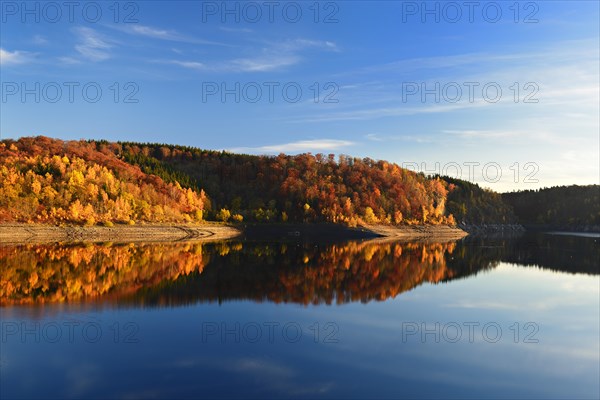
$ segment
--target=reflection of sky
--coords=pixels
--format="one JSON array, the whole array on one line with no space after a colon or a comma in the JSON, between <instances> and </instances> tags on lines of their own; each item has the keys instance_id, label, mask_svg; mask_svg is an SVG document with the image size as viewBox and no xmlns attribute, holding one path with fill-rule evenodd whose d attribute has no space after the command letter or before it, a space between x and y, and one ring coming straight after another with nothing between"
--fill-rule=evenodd
<instances>
[{"instance_id":1,"label":"reflection of sky","mask_svg":"<svg viewBox=\"0 0 600 400\"><path fill-rule=\"evenodd\" d=\"M275 397L407 397L480 398L484 397L593 398L599 397L599 276L557 273L539 269L502 264L494 270L444 284L426 284L385 302L351 303L340 306L303 306L239 301L172 308L135 309L56 313L60 305L47 306L42 312L52 316L39 322L76 320L99 323L104 333L98 344L87 343L76 333L74 343L35 343L30 339L24 344L12 337L2 342L2 397L50 395L75 398L87 395L103 397L197 397L202 396ZM466 327L458 343L435 342L431 334L423 344L418 334L402 340L403 323L421 324L477 322L473 343L469 343ZM273 343L268 342L266 328L258 342L237 341L230 333L223 342L218 334L202 339L202 323L223 323L232 328L237 321L243 326L276 322ZM125 332L120 332L119 343L114 343L114 323L122 327L128 322L140 325L135 337L140 343L122 343ZM496 322L504 331L496 344L484 341L480 328L487 322ZM296 344L283 340L282 325L295 322L303 329L302 337ZM523 343L525 322L536 322L540 329L534 336L540 343ZM333 337L338 343L324 343L326 322L334 322L339 330ZM18 309L3 309L3 323L20 319ZM517 321L520 327L519 343L515 343L510 326ZM320 334L315 344L315 323L319 324Z\"/></svg>"},{"instance_id":2,"label":"reflection of sky","mask_svg":"<svg viewBox=\"0 0 600 400\"><path fill-rule=\"evenodd\" d=\"M366 355L375 350L389 355L391 364L394 358L414 357L423 363L423 368L408 368L417 379L425 369L427 376L436 375L439 379L473 388L474 397L515 394L527 397L534 394L540 397L598 397L600 352L598 343L599 307L599 288L597 276L571 275L503 264L489 273L478 274L476 278L459 280L444 285L424 285L391 301L372 308L366 317L359 319L355 315L345 315L345 321L352 326L360 326L365 333L360 349ZM436 321L440 324L474 322L481 324L475 330L475 344L468 343L467 328L463 327L463 339L454 344L445 342L435 343L431 334L423 344L420 336L410 337L406 343L401 343L402 322L426 323L432 329ZM504 331L498 343L486 343L483 338L480 327L489 322L496 322ZM525 335L524 324L530 321L539 325L539 332L533 336L539 343L522 343ZM510 327L515 321L520 323L520 343L516 344ZM396 347L390 341L392 331L396 332ZM495 387L496 392L485 392ZM381 358L376 364L381 366Z\"/></svg>"}]
</instances>

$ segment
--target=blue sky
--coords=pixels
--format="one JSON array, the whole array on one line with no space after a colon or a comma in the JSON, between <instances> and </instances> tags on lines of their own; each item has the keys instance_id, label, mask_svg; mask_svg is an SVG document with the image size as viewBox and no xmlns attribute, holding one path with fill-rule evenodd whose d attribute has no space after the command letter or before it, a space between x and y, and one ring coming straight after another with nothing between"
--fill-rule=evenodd
<instances>
[{"instance_id":1,"label":"blue sky","mask_svg":"<svg viewBox=\"0 0 600 400\"><path fill-rule=\"evenodd\" d=\"M411 168L462 177L499 191L535 188L563 184L600 183L599 3L595 1L481 2L260 2L140 1L116 2L79 2L71 9L63 2L2 2L0 49L2 91L0 132L3 139L42 134L65 139L95 138L179 144L257 154L323 152L391 160Z\"/></svg>"}]
</instances>

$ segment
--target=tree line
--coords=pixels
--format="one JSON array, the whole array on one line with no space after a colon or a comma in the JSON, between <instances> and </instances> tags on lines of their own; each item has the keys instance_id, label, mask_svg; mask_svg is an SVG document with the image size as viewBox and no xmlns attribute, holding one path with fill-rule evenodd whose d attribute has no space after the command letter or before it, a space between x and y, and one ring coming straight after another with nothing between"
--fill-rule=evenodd
<instances>
[{"instance_id":1,"label":"tree line","mask_svg":"<svg viewBox=\"0 0 600 400\"><path fill-rule=\"evenodd\" d=\"M355 226L363 224L508 224L517 223L581 225L600 224L600 185L574 186L500 194L466 181L440 176L429 176L402 168L397 164L381 160L319 154L261 156L206 150L185 146L124 142L92 141L65 141L39 136L0 141L0 221L100 224L147 222L191 222L205 220L217 220L227 222L329 222Z\"/></svg>"},{"instance_id":2,"label":"tree line","mask_svg":"<svg viewBox=\"0 0 600 400\"><path fill-rule=\"evenodd\" d=\"M502 194L503 201L512 207L520 222L529 225L539 224L544 225L552 225L558 227L600 226L600 185L572 185L506 193Z\"/></svg>"}]
</instances>

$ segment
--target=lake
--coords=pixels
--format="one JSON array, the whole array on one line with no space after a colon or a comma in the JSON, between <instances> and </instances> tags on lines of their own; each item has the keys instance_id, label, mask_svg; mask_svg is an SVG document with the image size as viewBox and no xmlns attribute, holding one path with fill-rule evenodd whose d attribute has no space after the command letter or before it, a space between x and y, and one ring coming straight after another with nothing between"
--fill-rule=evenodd
<instances>
[{"instance_id":1,"label":"lake","mask_svg":"<svg viewBox=\"0 0 600 400\"><path fill-rule=\"evenodd\" d=\"M431 242L360 241L328 243L232 241L218 243L62 244L0 246L1 350L1 398L61 397L70 398L195 398L199 397L260 398L600 398L600 238L588 235L527 234L517 238L468 237L459 241Z\"/></svg>"}]
</instances>

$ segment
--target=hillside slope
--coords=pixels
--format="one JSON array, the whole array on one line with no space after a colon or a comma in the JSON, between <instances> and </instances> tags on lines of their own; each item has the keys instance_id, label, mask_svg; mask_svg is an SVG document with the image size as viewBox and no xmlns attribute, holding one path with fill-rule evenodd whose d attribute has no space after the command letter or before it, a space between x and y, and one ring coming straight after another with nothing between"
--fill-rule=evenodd
<instances>
[{"instance_id":1,"label":"hillside slope","mask_svg":"<svg viewBox=\"0 0 600 400\"><path fill-rule=\"evenodd\" d=\"M33 222L97 224L132 223L136 221L159 222L188 222L201 220L206 199L203 192L183 188L177 183L167 183L157 176L144 173L137 167L122 161L111 151L100 151L95 144L81 141L64 141L42 137L22 138L17 141L7 140L0 141L0 222Z\"/></svg>"},{"instance_id":2,"label":"hillside slope","mask_svg":"<svg viewBox=\"0 0 600 400\"><path fill-rule=\"evenodd\" d=\"M453 215L457 222L469 225L494 224L513 224L517 222L518 218L514 215L512 207L504 201L501 195L491 190L482 188L476 184L466 181L448 177L441 178L449 184L450 191L448 195L447 208L447 212Z\"/></svg>"},{"instance_id":3,"label":"hillside slope","mask_svg":"<svg viewBox=\"0 0 600 400\"><path fill-rule=\"evenodd\" d=\"M445 181L437 178L431 179L387 162L341 156L337 160L332 156L305 154L293 156L281 154L275 157L237 154L202 150L188 147L153 144L123 143L97 143L99 147L106 146L125 160L140 167L144 172L156 174L169 181L178 182L187 187L205 190L211 200L212 210L209 214L217 219L226 220L231 217L238 220L264 222L268 221L293 222L324 222L343 223L353 226L362 223L413 224L454 224L454 218L445 212L448 187Z\"/></svg>"}]
</instances>

